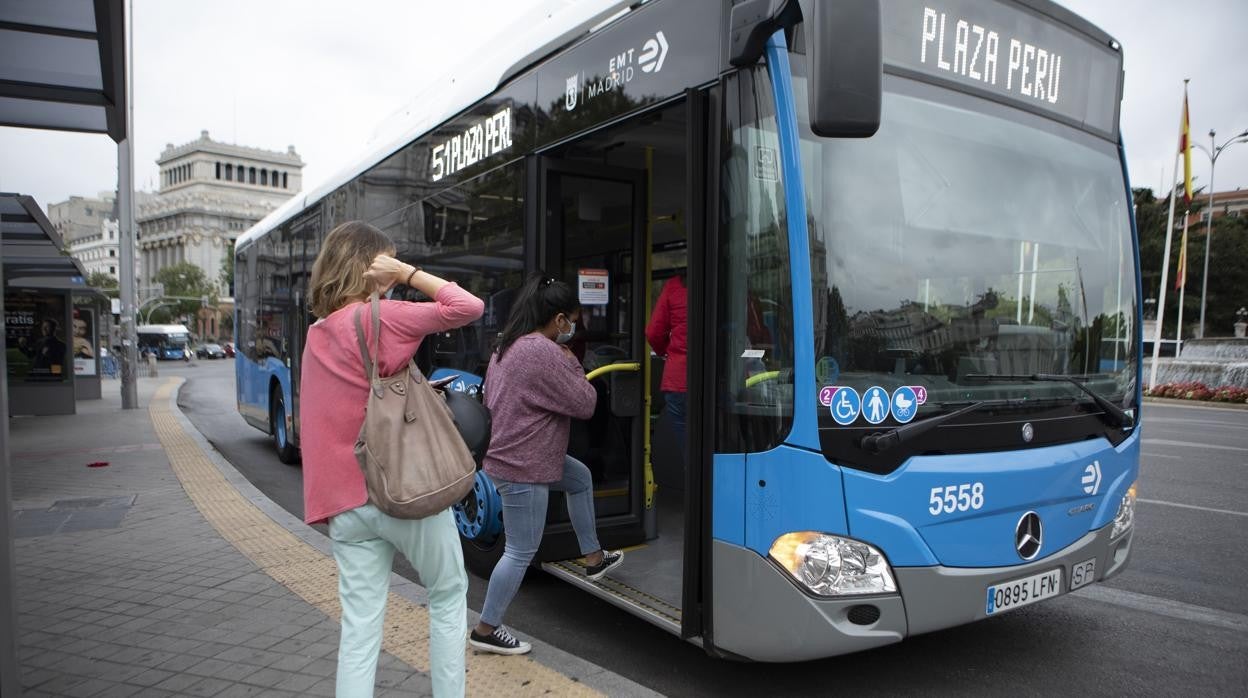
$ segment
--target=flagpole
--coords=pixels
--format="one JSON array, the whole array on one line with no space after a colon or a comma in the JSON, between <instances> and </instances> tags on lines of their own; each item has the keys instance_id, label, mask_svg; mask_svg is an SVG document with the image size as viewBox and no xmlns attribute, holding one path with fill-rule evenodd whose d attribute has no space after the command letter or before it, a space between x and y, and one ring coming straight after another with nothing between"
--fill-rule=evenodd
<instances>
[{"instance_id":1,"label":"flagpole","mask_svg":"<svg viewBox=\"0 0 1248 698\"><path fill-rule=\"evenodd\" d=\"M1175 197L1178 181L1179 153L1175 152L1174 181L1170 191L1170 202L1163 253L1162 276L1159 289L1158 310L1154 331L1153 348L1148 387L1153 388L1156 384L1165 307L1168 283L1168 273L1175 207ZM1186 111L1186 89L1189 79L1184 79L1184 109L1181 113L1181 123Z\"/></svg>"},{"instance_id":2,"label":"flagpole","mask_svg":"<svg viewBox=\"0 0 1248 698\"><path fill-rule=\"evenodd\" d=\"M1178 321L1176 331L1176 359L1181 353L1183 315L1186 280L1186 269L1187 265L1186 250L1188 235L1188 224L1190 216L1190 208L1184 214L1184 227L1181 242L1182 249L1180 253L1179 262L1180 267L1177 271L1180 294L1178 309Z\"/></svg>"}]
</instances>

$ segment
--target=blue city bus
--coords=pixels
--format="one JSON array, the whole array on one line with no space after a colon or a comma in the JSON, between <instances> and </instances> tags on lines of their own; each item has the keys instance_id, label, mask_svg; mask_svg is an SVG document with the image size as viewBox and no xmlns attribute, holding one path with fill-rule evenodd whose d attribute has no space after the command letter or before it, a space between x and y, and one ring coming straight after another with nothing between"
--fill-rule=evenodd
<instances>
[{"instance_id":1,"label":"blue city bus","mask_svg":"<svg viewBox=\"0 0 1248 698\"><path fill-rule=\"evenodd\" d=\"M395 135L323 186L294 198L241 237L236 245L239 409L249 422L273 436L283 461L299 456L299 356L309 321L306 299L311 263L326 232L346 220L364 219L391 235L401 258L456 281L487 302L484 316L472 325L426 339L416 360L433 377L457 376L453 387L479 395L489 354L526 272L543 269L576 284L584 313L572 346L600 397L593 417L574 423L568 450L592 471L602 544L628 549L626 563L598 583L585 579L564 506L553 496L538 563L543 570L722 657L784 663L857 651L1001 614L1117 575L1129 560L1140 449L1140 276L1132 207L1118 123L1123 77L1121 48L1109 35L1048 0L748 0L559 1L552 2L389 121ZM643 331L662 284L681 274L688 288L687 440L678 443L658 388L663 361L646 346ZM479 473L475 492L455 508L467 565L484 577L501 554L506 534L498 496L488 477Z\"/></svg>"},{"instance_id":2,"label":"blue city bus","mask_svg":"<svg viewBox=\"0 0 1248 698\"><path fill-rule=\"evenodd\" d=\"M140 352L150 352L159 360L182 360L189 359L190 331L185 325L175 324L166 324L162 325L142 325L135 328Z\"/></svg>"}]
</instances>

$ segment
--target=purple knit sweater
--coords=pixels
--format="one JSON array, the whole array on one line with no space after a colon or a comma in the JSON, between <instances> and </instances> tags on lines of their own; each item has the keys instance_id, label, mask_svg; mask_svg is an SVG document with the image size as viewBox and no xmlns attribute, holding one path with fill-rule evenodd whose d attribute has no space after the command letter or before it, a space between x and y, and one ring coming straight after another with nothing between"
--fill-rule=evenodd
<instances>
[{"instance_id":1,"label":"purple knit sweater","mask_svg":"<svg viewBox=\"0 0 1248 698\"><path fill-rule=\"evenodd\" d=\"M511 482L547 483L560 481L569 438L570 418L587 419L593 414L596 403L596 391L585 378L581 365L575 358L567 356L557 344L541 334L533 333L519 338L508 348L500 361L496 352L491 358L485 380L485 403L492 414L492 431L490 443L482 468L492 477Z\"/></svg>"}]
</instances>

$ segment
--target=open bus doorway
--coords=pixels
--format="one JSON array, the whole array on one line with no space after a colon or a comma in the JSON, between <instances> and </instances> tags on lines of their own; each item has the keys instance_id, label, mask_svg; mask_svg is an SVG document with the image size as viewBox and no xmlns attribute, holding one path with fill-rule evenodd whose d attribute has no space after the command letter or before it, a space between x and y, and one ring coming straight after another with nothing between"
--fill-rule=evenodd
<instances>
[{"instance_id":1,"label":"open bus doorway","mask_svg":"<svg viewBox=\"0 0 1248 698\"><path fill-rule=\"evenodd\" d=\"M627 562L598 583L588 582L574 563L558 562L577 555L565 507L552 492L546 539L539 557L549 571L679 633L684 583L686 519L684 445L676 441L659 387L665 361L651 353L644 331L664 283L688 267L687 108L682 103L638 117L621 125L589 134L539 159L544 204L537 264L577 286L582 306L582 326L571 346L588 372L607 371L592 380L600 398L593 418L574 424L568 451L587 465L594 476L596 512L603 546L626 548ZM649 381L644 369L649 358Z\"/></svg>"}]
</instances>

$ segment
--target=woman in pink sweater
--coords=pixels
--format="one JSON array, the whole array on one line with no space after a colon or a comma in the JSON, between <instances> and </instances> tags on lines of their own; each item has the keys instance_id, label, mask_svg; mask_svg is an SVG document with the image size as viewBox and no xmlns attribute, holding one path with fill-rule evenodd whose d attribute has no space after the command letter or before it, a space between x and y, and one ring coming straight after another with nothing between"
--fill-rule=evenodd
<instances>
[{"instance_id":1,"label":"woman in pink sweater","mask_svg":"<svg viewBox=\"0 0 1248 698\"><path fill-rule=\"evenodd\" d=\"M421 303L382 300L379 363L380 376L393 375L410 359L426 335L463 326L482 316L484 303L460 287L396 259L394 244L385 234L367 223L352 220L335 228L326 238L312 270L309 297L310 309L319 319L309 330L302 359L301 390L301 428L305 522L328 523L338 574L342 618L336 683L338 696L372 696L393 555L399 549L410 561L428 590L430 627L430 665L435 696L463 696L465 686L463 646L467 583L457 531L450 509L421 520L400 520L388 516L369 503L363 474L352 451L364 419L368 385L351 318L356 307L375 291L384 293L400 282L434 299ZM367 321L364 334L370 346L378 346Z\"/></svg>"},{"instance_id":2,"label":"woman in pink sweater","mask_svg":"<svg viewBox=\"0 0 1248 698\"><path fill-rule=\"evenodd\" d=\"M501 625L502 618L539 546L543 532L550 489L563 492L590 579L599 579L623 560L623 552L602 550L596 535L592 477L585 465L567 454L571 418L588 419L594 412L597 393L586 379L580 363L566 344L574 335L581 310L574 290L566 284L540 274L531 276L519 294L488 366L484 388L485 402L492 415L491 441L482 465L501 495L506 539L504 553L492 572L479 622L470 635L469 644L478 649L501 654L525 654L532 645L517 639Z\"/></svg>"}]
</instances>

